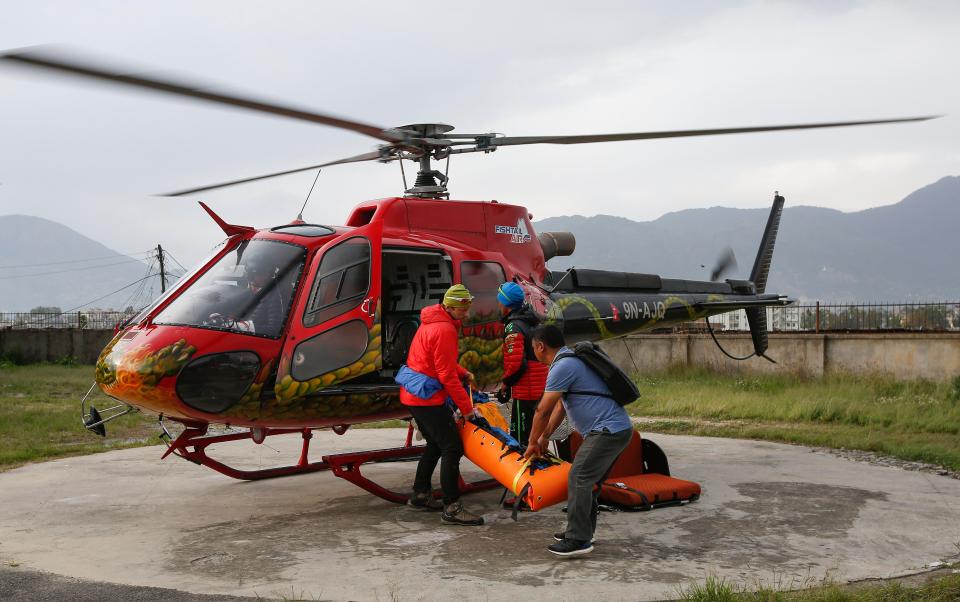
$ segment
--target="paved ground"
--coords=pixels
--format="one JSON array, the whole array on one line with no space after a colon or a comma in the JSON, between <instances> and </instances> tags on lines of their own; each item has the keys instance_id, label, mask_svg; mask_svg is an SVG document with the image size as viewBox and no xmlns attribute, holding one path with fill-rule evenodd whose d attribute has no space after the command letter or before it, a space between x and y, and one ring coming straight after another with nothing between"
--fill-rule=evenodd
<instances>
[{"instance_id":1,"label":"paved ground","mask_svg":"<svg viewBox=\"0 0 960 602\"><path fill-rule=\"evenodd\" d=\"M177 602L252 602L257 598L215 595L191 594L173 589L123 585L83 580L19 568L0 566L0 600L7 602L104 602L113 600L127 602L169 602L173 599ZM296 597L287 592L286 597L290 599Z\"/></svg>"},{"instance_id":2,"label":"paved ground","mask_svg":"<svg viewBox=\"0 0 960 602\"><path fill-rule=\"evenodd\" d=\"M858 463L796 446L720 439L659 435L652 437L667 451L675 475L702 483L704 497L694 504L644 513L603 513L595 553L585 559L556 560L543 549L564 518L557 506L512 522L507 512L496 509L496 491L467 497L468 507L485 512L488 525L475 529L440 526L437 515L413 511L378 500L327 472L249 484L235 481L178 459L159 462L159 448L142 448L39 464L0 474L0 564L19 566L0 570L0 582L20 581L50 588L50 579L33 582L33 570L120 584L177 589L200 594L366 600L415 599L657 599L676 596L677 588L710 574L745 583L809 584L828 577L839 580L892 577L919 571L936 561L957 559L960 547L960 480ZM233 461L264 467L296 453L298 437L277 437L263 445L227 444L214 451ZM313 449L333 451L388 447L402 441L403 430L354 430L342 438L327 432L314 437ZM370 474L400 490L412 479L413 464L400 463L371 467ZM106 597L137 599L101 584ZM136 589L141 599L152 599L153 591Z\"/></svg>"}]
</instances>

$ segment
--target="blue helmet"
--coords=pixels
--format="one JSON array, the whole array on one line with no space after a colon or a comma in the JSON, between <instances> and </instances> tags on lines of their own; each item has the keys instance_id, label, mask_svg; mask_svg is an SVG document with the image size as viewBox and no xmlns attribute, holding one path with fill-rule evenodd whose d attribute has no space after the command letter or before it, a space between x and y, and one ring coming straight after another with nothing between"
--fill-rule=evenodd
<instances>
[{"instance_id":1,"label":"blue helmet","mask_svg":"<svg viewBox=\"0 0 960 602\"><path fill-rule=\"evenodd\" d=\"M525 298L524 292L521 286L513 282L508 282L501 285L498 290L497 298L500 303L506 307L512 309L520 308L524 304Z\"/></svg>"}]
</instances>

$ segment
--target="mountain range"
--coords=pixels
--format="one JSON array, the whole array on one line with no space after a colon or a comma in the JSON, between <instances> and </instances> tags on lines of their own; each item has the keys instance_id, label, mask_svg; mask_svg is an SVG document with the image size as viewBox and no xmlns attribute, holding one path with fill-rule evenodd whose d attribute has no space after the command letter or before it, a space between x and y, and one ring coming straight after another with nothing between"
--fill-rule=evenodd
<instances>
[{"instance_id":1,"label":"mountain range","mask_svg":"<svg viewBox=\"0 0 960 602\"><path fill-rule=\"evenodd\" d=\"M803 300L863 302L889 302L960 299L960 177L949 176L915 191L896 204L847 213L811 206L789 207L789 196L782 218L767 289ZM576 250L572 256L553 258L547 265L556 271L572 266L659 274L671 277L706 280L722 251L729 246L734 250L739 266L724 277L748 279L770 209L736 209L716 207L671 212L653 221L639 222L609 215L552 217L534 223L537 231L571 231L577 238Z\"/></svg>"},{"instance_id":2,"label":"mountain range","mask_svg":"<svg viewBox=\"0 0 960 602\"><path fill-rule=\"evenodd\" d=\"M803 300L885 302L960 299L960 177L950 176L917 190L898 203L851 213L809 206L789 207L789 197L783 214L767 290ZM641 222L608 215L554 217L535 222L536 231L573 231L578 243L573 256L550 259L549 266L556 271L571 266L661 274L670 277L707 280L717 258L728 245L734 250L740 266L724 276L728 278L748 278L769 210L714 207L671 212L653 221ZM25 215L0 215L0 311L26 311L39 306L55 306L67 311L87 302L90 307L124 308L128 305L145 305L160 290L157 276L129 286L148 274L151 250L126 255L115 251L57 222Z\"/></svg>"},{"instance_id":3,"label":"mountain range","mask_svg":"<svg viewBox=\"0 0 960 602\"><path fill-rule=\"evenodd\" d=\"M148 270L149 250L132 255L121 254L57 222L27 215L0 215L0 311L26 311L38 307L56 307L68 312L85 303L92 302L83 309L96 307L122 309L130 304L143 305L147 302L135 299L135 293L144 296L147 292L135 284L113 295L108 294L145 277ZM152 277L143 283L147 287L153 285L159 295L158 278Z\"/></svg>"}]
</instances>

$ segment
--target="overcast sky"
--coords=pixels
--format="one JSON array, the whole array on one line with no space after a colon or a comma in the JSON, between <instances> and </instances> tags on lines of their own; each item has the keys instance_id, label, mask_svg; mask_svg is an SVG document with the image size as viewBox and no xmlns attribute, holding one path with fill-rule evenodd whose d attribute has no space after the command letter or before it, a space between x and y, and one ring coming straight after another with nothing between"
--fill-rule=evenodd
<instances>
[{"instance_id":1,"label":"overcast sky","mask_svg":"<svg viewBox=\"0 0 960 602\"><path fill-rule=\"evenodd\" d=\"M172 74L229 91L246 92L387 127L417 122L447 122L462 132L500 132L508 135L573 134L739 126L945 114L945 118L925 123L827 130L581 145L503 148L490 155L454 156L450 169L452 197L475 200L495 199L527 206L539 218L568 214L614 214L642 221L692 206L766 207L778 189L791 205L817 205L847 211L894 203L915 189L960 169L960 3L954 2L514 2L254 2L166 2L7 2L0 20L0 48L62 43L66 50L147 72ZM57 220L121 252L140 251L160 242L184 263L194 263L223 236L194 202L204 199L229 222L265 227L294 219L315 174L300 174L187 198L152 197L153 193L308 165L372 150L377 141L357 134L282 118L4 67L0 69L0 214L21 213ZM403 193L398 164L361 163L325 169L304 216L309 222L342 223L355 202Z\"/></svg>"}]
</instances>

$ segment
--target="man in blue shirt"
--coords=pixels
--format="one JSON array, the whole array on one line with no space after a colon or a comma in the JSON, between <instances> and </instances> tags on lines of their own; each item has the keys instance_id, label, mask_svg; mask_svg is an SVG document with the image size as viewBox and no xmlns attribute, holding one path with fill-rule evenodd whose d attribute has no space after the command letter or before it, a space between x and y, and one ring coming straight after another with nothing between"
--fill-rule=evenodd
<instances>
[{"instance_id":1,"label":"man in blue shirt","mask_svg":"<svg viewBox=\"0 0 960 602\"><path fill-rule=\"evenodd\" d=\"M599 488L594 492L594 486L603 481L615 461L629 443L632 435L632 424L625 410L614 400L608 387L598 375L566 347L562 332L555 325L542 325L533 332L533 349L538 360L550 366L544 394L536 408L525 458L537 457L546 450L549 436L559 425L566 415L583 440L574 460L568 479L567 529L553 536L558 542L547 547L549 551L560 556L577 556L593 551L593 538L597 521ZM568 353L572 355L556 359L558 355Z\"/></svg>"}]
</instances>

